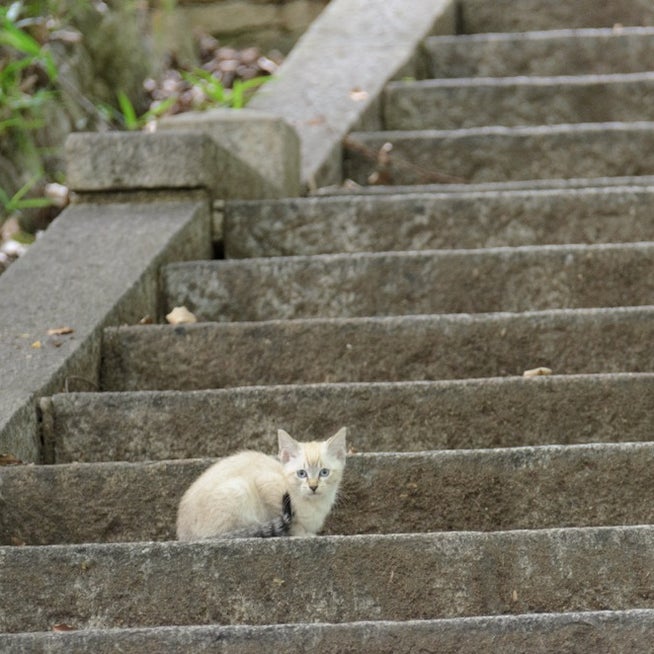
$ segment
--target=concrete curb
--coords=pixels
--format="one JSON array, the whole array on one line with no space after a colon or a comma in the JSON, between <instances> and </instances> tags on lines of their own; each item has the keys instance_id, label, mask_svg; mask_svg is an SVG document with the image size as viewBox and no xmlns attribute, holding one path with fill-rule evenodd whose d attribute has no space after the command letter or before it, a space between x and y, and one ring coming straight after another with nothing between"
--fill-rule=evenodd
<instances>
[{"instance_id":1,"label":"concrete curb","mask_svg":"<svg viewBox=\"0 0 654 654\"><path fill-rule=\"evenodd\" d=\"M75 388L87 390L97 388L102 328L110 324L135 324L146 315L157 316L159 267L167 261L210 256L210 210L207 195L199 191L194 193L156 194L151 197L134 197L128 202L74 205L61 214L40 240L0 278L0 336L0 360L3 364L0 379L0 452L7 452L24 461L38 461L43 457L35 403L40 396ZM70 333L48 335L48 330L69 327ZM113 264L120 257L120 267Z\"/></svg>"}]
</instances>

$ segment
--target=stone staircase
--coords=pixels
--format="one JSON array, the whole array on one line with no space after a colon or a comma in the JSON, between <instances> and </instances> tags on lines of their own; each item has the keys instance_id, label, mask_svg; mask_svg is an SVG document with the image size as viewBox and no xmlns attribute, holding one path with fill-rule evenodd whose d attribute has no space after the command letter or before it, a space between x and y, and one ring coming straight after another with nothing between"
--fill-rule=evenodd
<instances>
[{"instance_id":1,"label":"stone staircase","mask_svg":"<svg viewBox=\"0 0 654 654\"><path fill-rule=\"evenodd\" d=\"M389 83L382 104L385 132L353 132L344 160L348 177L362 185L376 172L401 186L272 201L228 201L223 208L224 259L170 264L160 270L166 307L184 304L200 318L198 324L111 327L104 331L100 393L62 393L42 400L44 451L52 466L16 466L2 471L0 530L0 597L0 650L10 652L274 651L385 652L650 651L654 630L654 444L654 210L653 110L654 28L589 29L594 17L584 16L584 29L429 38L423 48L432 79ZM272 452L277 426L302 439L323 437L347 424L352 448L342 496L321 538L173 543L175 508L184 489L213 458L246 446ZM421 187L436 170L468 183ZM524 378L524 370L547 367L555 374ZM548 15L547 29L568 26Z\"/></svg>"}]
</instances>

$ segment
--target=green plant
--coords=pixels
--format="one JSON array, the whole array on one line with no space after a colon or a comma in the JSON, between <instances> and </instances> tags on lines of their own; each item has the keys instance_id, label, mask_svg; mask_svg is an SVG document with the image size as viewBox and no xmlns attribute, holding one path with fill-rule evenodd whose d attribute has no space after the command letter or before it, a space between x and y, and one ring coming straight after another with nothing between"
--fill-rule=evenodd
<instances>
[{"instance_id":1,"label":"green plant","mask_svg":"<svg viewBox=\"0 0 654 654\"><path fill-rule=\"evenodd\" d=\"M140 130L148 123L154 119L164 114L175 102L177 98L171 97L155 105L152 105L150 109L140 116L138 116L134 107L128 96L122 90L117 93L117 97L120 110L119 117L124 127L128 130Z\"/></svg>"},{"instance_id":2,"label":"green plant","mask_svg":"<svg viewBox=\"0 0 654 654\"><path fill-rule=\"evenodd\" d=\"M198 108L203 109L215 105L238 109L243 108L249 98L248 92L274 79L270 76L261 76L246 80L236 79L231 88L227 88L221 81L209 72L198 68L190 72L183 72L181 76L190 84L198 88L207 100Z\"/></svg>"},{"instance_id":3,"label":"green plant","mask_svg":"<svg viewBox=\"0 0 654 654\"><path fill-rule=\"evenodd\" d=\"M53 203L52 199L42 197L38 198L25 198L26 194L39 182L38 178L34 178L26 183L13 195L9 196L5 190L0 187L0 204L3 210L7 215L25 209L51 206Z\"/></svg>"},{"instance_id":4,"label":"green plant","mask_svg":"<svg viewBox=\"0 0 654 654\"><path fill-rule=\"evenodd\" d=\"M42 110L45 104L52 96L52 90L47 87L47 83L54 83L57 78L57 69L52 57L23 27L23 23L20 19L23 3L19 1L13 3L7 7L0 7L0 134L12 128L19 130L30 130L42 125ZM42 84L41 76L45 76L46 88Z\"/></svg>"}]
</instances>

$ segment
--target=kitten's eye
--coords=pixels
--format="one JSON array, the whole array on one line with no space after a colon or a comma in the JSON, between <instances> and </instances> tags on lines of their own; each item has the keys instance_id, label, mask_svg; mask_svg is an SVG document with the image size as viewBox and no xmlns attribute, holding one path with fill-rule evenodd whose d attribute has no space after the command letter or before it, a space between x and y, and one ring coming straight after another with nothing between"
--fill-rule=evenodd
<instances>
[{"instance_id":1,"label":"kitten's eye","mask_svg":"<svg viewBox=\"0 0 654 654\"><path fill-rule=\"evenodd\" d=\"M328 477L330 473L330 470L326 468L322 468L319 473L319 476L322 478Z\"/></svg>"},{"instance_id":2,"label":"kitten's eye","mask_svg":"<svg viewBox=\"0 0 654 654\"><path fill-rule=\"evenodd\" d=\"M307 471L303 469L299 469L298 471L297 469L297 474L298 478L303 479L307 478Z\"/></svg>"}]
</instances>

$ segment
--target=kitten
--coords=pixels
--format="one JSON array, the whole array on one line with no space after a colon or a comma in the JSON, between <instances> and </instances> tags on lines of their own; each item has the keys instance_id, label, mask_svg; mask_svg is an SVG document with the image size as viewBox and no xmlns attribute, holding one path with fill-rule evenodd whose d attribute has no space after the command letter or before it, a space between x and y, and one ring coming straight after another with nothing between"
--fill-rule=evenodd
<instances>
[{"instance_id":1,"label":"kitten","mask_svg":"<svg viewBox=\"0 0 654 654\"><path fill-rule=\"evenodd\" d=\"M184 541L207 538L227 537L313 536L320 530L335 501L346 461L346 427L325 441L313 442L297 442L284 430L278 430L279 458L252 451L245 451L223 458L206 470L188 489L180 502L177 519L177 538Z\"/></svg>"}]
</instances>

